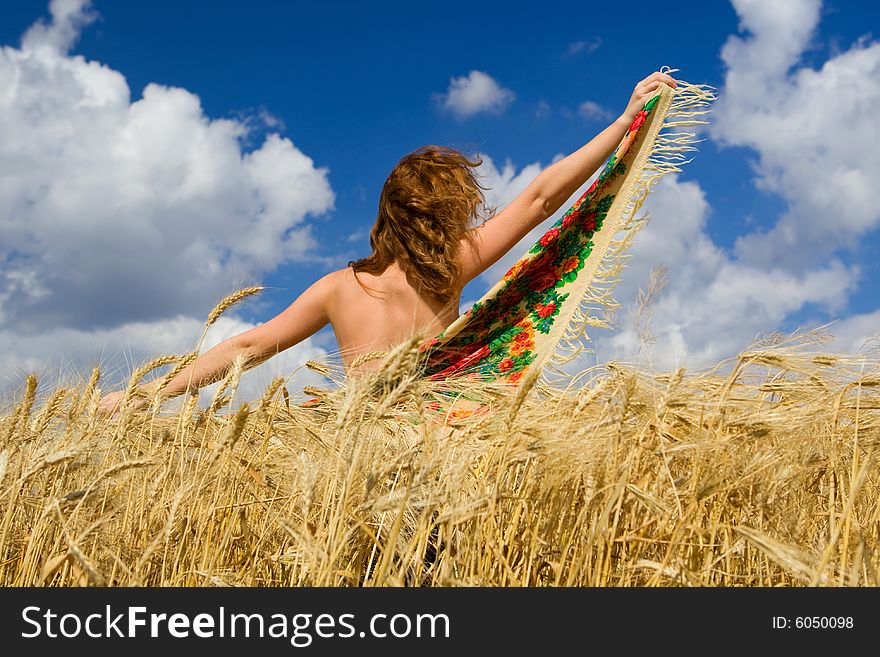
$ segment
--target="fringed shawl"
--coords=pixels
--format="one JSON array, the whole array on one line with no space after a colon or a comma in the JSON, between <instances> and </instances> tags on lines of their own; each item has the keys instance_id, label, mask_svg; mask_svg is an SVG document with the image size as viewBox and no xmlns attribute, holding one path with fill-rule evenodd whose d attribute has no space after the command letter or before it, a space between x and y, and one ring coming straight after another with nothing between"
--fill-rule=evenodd
<instances>
[{"instance_id":1,"label":"fringed shawl","mask_svg":"<svg viewBox=\"0 0 880 657\"><path fill-rule=\"evenodd\" d=\"M662 83L659 92L645 104L589 189L543 235L480 300L442 332L421 345L425 378L438 379L461 377L517 382L530 370L541 370L544 383L570 375L558 367L576 358L589 347L587 327L609 327L610 313L618 305L611 295L625 262L627 249L647 218L636 216L653 185L666 173L681 171L687 152L695 150L696 134L682 130L705 122L694 118L705 113L713 97L710 87L678 81L676 90Z\"/></svg>"}]
</instances>

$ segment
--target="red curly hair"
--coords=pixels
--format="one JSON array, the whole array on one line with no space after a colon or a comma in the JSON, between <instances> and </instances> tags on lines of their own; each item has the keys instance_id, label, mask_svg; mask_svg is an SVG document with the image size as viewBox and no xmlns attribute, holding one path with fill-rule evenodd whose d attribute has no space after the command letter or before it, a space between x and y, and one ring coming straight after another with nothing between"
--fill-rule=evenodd
<instances>
[{"instance_id":1,"label":"red curly hair","mask_svg":"<svg viewBox=\"0 0 880 657\"><path fill-rule=\"evenodd\" d=\"M428 144L403 157L390 173L381 190L377 220L370 234L371 255L349 263L355 273L362 272L379 275L395 260L420 293L439 302L446 302L457 295L460 277L456 255L464 240L472 240L472 227L479 215L491 215L485 206L484 188L479 184L475 170L483 161L478 157L472 160L456 149Z\"/></svg>"}]
</instances>

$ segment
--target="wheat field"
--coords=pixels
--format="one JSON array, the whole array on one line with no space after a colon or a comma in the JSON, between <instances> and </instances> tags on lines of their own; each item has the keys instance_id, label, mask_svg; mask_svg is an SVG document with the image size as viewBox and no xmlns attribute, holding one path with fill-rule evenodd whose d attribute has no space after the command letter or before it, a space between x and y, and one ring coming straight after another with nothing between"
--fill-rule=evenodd
<instances>
[{"instance_id":1,"label":"wheat field","mask_svg":"<svg viewBox=\"0 0 880 657\"><path fill-rule=\"evenodd\" d=\"M38 394L39 382L32 375L0 416L0 585L13 586L875 586L880 568L880 482L877 447L880 436L880 362L875 354L849 355L825 353L817 332L791 336L772 335L712 370L655 372L611 362L582 373L576 384L556 389L527 376L523 386L468 382L431 383L416 376L417 339L396 348L379 372L345 380L325 364L310 362L308 367L327 377L327 387L306 389L318 402L303 407L278 378L259 400L242 404L235 397L240 365L231 371L207 409L190 394L175 412L156 404L141 412L125 407L114 417L98 414L100 371L83 383ZM453 406L435 410L438 386L480 400L490 411L469 416ZM128 390L153 370L192 361L187 356L159 358L136 371Z\"/></svg>"}]
</instances>

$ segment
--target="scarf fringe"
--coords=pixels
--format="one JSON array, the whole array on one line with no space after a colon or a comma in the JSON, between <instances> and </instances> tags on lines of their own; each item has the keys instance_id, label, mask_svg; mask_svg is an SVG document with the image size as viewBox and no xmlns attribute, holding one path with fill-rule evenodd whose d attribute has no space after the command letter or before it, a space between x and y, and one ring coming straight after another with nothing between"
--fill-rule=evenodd
<instances>
[{"instance_id":1,"label":"scarf fringe","mask_svg":"<svg viewBox=\"0 0 880 657\"><path fill-rule=\"evenodd\" d=\"M630 258L629 250L636 236L647 224L650 218L647 212L639 215L639 211L654 186L667 174L681 172L683 167L694 159L686 154L697 150L696 144L704 140L697 139L697 133L685 129L709 123L700 118L709 113L711 104L716 98L715 87L676 80L677 86L641 170L622 189L609 212L603 227L614 230L608 246L597 265L591 280L579 303L575 305L553 350L544 362L537 384L538 389L548 386L557 387L561 384L570 387L585 376L592 374L596 368L590 368L573 374L562 367L588 353L595 353L588 330L593 328L610 329L615 325L617 311L622 305L614 298L613 293ZM678 69L664 69L670 74Z\"/></svg>"}]
</instances>

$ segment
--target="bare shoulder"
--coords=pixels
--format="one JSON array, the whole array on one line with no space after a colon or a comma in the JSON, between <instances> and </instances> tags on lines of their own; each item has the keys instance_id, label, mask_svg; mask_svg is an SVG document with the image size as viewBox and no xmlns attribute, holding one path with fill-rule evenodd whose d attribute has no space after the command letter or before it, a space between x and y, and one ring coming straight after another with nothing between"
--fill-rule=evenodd
<instances>
[{"instance_id":1,"label":"bare shoulder","mask_svg":"<svg viewBox=\"0 0 880 657\"><path fill-rule=\"evenodd\" d=\"M353 280L353 273L350 267L347 267L330 272L319 279L314 285L322 296L329 302L335 299L341 291L346 289L350 285Z\"/></svg>"},{"instance_id":2,"label":"bare shoulder","mask_svg":"<svg viewBox=\"0 0 880 657\"><path fill-rule=\"evenodd\" d=\"M324 281L324 284L334 284L344 279L348 275L350 271L350 267L346 267L331 272L323 276L319 281Z\"/></svg>"},{"instance_id":3,"label":"bare shoulder","mask_svg":"<svg viewBox=\"0 0 880 657\"><path fill-rule=\"evenodd\" d=\"M317 282L328 289L336 289L343 285L344 285L353 280L353 272L350 266L330 272L323 277Z\"/></svg>"},{"instance_id":4,"label":"bare shoulder","mask_svg":"<svg viewBox=\"0 0 880 657\"><path fill-rule=\"evenodd\" d=\"M326 274L320 278L314 283L314 287L323 295L327 295L331 294L342 285L344 284L347 274L345 269L339 269Z\"/></svg>"}]
</instances>

